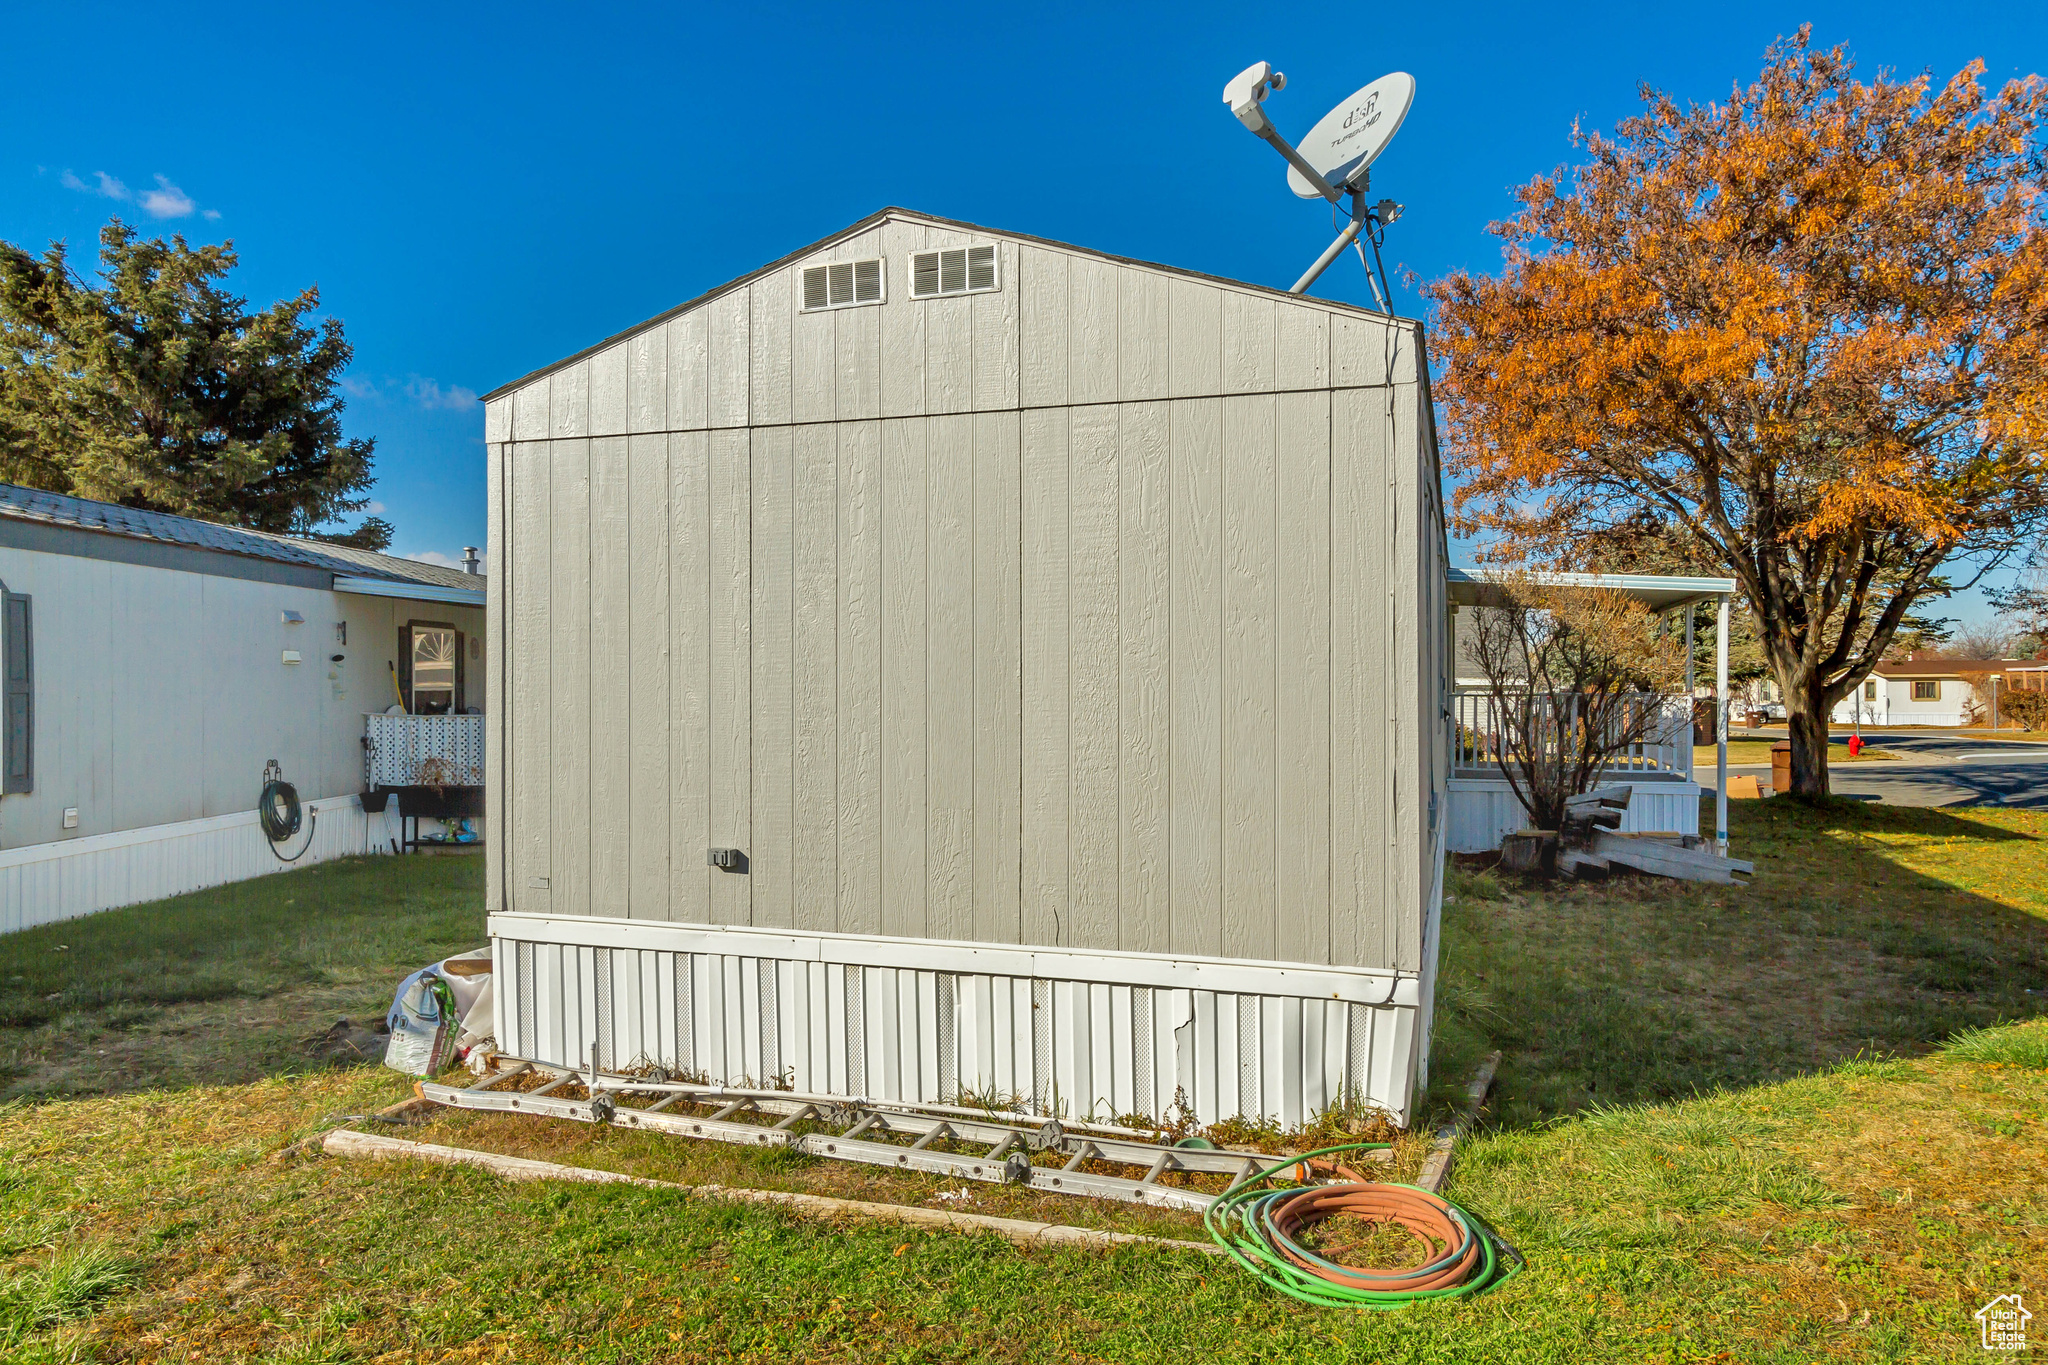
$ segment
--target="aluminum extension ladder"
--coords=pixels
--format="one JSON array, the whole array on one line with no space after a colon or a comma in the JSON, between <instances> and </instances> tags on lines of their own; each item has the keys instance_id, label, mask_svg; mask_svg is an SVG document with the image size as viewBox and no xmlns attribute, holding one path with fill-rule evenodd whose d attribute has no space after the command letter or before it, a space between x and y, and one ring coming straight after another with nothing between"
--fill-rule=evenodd
<instances>
[{"instance_id":1,"label":"aluminum extension ladder","mask_svg":"<svg viewBox=\"0 0 2048 1365\"><path fill-rule=\"evenodd\" d=\"M1260 1154L1159 1145L1131 1129L1016 1112L671 1081L590 1069L581 1071L503 1055L493 1060L510 1066L465 1087L423 1083L422 1097L453 1108L534 1114L755 1147L779 1147L817 1157L1155 1206L1202 1211L1219 1195L1158 1183L1169 1171L1228 1175L1232 1189L1274 1159ZM1143 1171L1132 1178L1081 1171L1089 1161L1122 1165ZM940 1140L987 1147L978 1155L934 1150ZM1059 1168L1034 1164L1032 1153L1064 1152L1069 1159ZM549 1078L529 1092L499 1088L526 1075ZM553 1093L572 1083L585 1087L587 1098L569 1100ZM645 1108L624 1103L628 1095L654 1098ZM829 1131L796 1133L795 1126L807 1121ZM776 1118L772 1124L737 1119L741 1113Z\"/></svg>"}]
</instances>

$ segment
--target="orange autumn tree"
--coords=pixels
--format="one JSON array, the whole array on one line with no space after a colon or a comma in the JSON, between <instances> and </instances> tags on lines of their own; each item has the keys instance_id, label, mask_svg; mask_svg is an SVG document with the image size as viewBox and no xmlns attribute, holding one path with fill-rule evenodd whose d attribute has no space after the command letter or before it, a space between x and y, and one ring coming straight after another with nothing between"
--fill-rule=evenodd
<instances>
[{"instance_id":1,"label":"orange autumn tree","mask_svg":"<svg viewBox=\"0 0 2048 1365\"><path fill-rule=\"evenodd\" d=\"M1577 137L1589 163L1522 186L1518 214L1493 228L1505 243L1499 277L1456 273L1430 286L1456 522L1495 561L1575 562L1574 549L1645 517L1668 526L1694 558L1733 577L1759 623L1765 655L1788 706L1795 794L1826 795L1828 715L1881 658L1911 607L1981 576L2048 520L2048 236L2044 236L2044 85L2032 77L1987 95L1976 62L1935 91L1926 80L1857 82L1843 50L1812 51L1805 30L1772 48L1760 78L1722 103L1687 107L1645 89L1645 110L1606 136Z\"/></svg>"}]
</instances>

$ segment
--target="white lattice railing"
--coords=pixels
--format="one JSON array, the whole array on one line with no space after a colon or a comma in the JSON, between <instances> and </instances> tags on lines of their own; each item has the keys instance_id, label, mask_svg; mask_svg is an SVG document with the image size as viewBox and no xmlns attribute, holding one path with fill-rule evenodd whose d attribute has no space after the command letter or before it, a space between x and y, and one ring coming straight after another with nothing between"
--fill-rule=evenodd
<instances>
[{"instance_id":1,"label":"white lattice railing","mask_svg":"<svg viewBox=\"0 0 2048 1365\"><path fill-rule=\"evenodd\" d=\"M483 716L473 715L398 715L372 714L366 716L365 739L366 782L371 786L481 786L484 782Z\"/></svg>"},{"instance_id":2,"label":"white lattice railing","mask_svg":"<svg viewBox=\"0 0 2048 1365\"><path fill-rule=\"evenodd\" d=\"M1629 705L1656 708L1658 718L1642 741L1630 745L1613 759L1607 771L1613 779L1634 775L1667 774L1690 779L1693 772L1690 698L1683 695L1645 695L1639 700L1631 698ZM1493 696L1486 690L1460 690L1454 694L1454 747L1456 768L1497 770L1496 759L1504 740ZM1559 698L1563 705L1576 706L1576 697Z\"/></svg>"}]
</instances>

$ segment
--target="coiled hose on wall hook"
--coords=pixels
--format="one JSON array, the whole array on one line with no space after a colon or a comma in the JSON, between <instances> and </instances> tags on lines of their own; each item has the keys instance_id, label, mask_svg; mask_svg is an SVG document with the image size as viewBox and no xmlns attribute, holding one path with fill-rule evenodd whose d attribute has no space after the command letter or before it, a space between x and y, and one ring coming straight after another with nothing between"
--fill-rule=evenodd
<instances>
[{"instance_id":1,"label":"coiled hose on wall hook","mask_svg":"<svg viewBox=\"0 0 2048 1365\"><path fill-rule=\"evenodd\" d=\"M258 806L259 822L274 856L284 863L295 862L309 850L317 830L317 811L312 812L305 842L297 853L287 856L279 851L278 845L288 840L298 832L302 825L303 808L295 786L282 778L280 765L274 759L267 762L263 775L264 784Z\"/></svg>"}]
</instances>

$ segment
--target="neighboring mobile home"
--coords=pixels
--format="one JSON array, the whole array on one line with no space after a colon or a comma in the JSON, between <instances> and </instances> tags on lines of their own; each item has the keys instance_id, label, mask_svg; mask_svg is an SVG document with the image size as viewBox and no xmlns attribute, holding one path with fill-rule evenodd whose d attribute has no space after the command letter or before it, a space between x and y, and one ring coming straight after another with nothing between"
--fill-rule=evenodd
<instances>
[{"instance_id":1,"label":"neighboring mobile home","mask_svg":"<svg viewBox=\"0 0 2048 1365\"><path fill-rule=\"evenodd\" d=\"M285 866L390 847L384 818L367 819L357 794L365 789L366 714L395 706L394 677L415 711L458 711L481 704L484 679L483 577L400 558L0 484L0 588L5 594L4 793L0 793L0 932L253 876ZM265 766L273 758L309 805L306 830L276 853L257 822Z\"/></svg>"},{"instance_id":2,"label":"neighboring mobile home","mask_svg":"<svg viewBox=\"0 0 2048 1365\"><path fill-rule=\"evenodd\" d=\"M1446 546L1421 326L1356 308L892 209L486 396L491 538L489 765L488 861L501 1048L558 1065L654 1063L733 1082L784 1077L801 1089L947 1102L970 1090L1083 1113L1264 1114L1294 1123L1348 1094L1406 1116L1426 1066L1448 770Z\"/></svg>"},{"instance_id":3,"label":"neighboring mobile home","mask_svg":"<svg viewBox=\"0 0 2048 1365\"><path fill-rule=\"evenodd\" d=\"M1990 722L1989 680L1996 679L2001 690L2038 687L2034 676L2043 666L2040 660L1920 658L1909 655L1906 659L1886 659L1875 666L1859 687L1835 706L1831 722L1838 726L1988 726ZM1984 680L1988 688L1981 696L1975 684Z\"/></svg>"}]
</instances>

